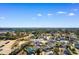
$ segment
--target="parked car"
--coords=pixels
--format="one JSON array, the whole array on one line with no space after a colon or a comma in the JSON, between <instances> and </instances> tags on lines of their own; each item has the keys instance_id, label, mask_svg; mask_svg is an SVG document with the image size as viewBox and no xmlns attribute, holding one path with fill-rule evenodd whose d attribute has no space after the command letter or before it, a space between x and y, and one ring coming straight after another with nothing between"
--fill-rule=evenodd
<instances>
[{"instance_id":1,"label":"parked car","mask_svg":"<svg viewBox=\"0 0 79 59\"><path fill-rule=\"evenodd\" d=\"M1 45L0 48L4 46L5 45Z\"/></svg>"},{"instance_id":2,"label":"parked car","mask_svg":"<svg viewBox=\"0 0 79 59\"><path fill-rule=\"evenodd\" d=\"M9 42L9 41L5 43L6 44L10 43Z\"/></svg>"},{"instance_id":3,"label":"parked car","mask_svg":"<svg viewBox=\"0 0 79 59\"><path fill-rule=\"evenodd\" d=\"M77 44L75 44L75 48L79 49L79 43Z\"/></svg>"}]
</instances>

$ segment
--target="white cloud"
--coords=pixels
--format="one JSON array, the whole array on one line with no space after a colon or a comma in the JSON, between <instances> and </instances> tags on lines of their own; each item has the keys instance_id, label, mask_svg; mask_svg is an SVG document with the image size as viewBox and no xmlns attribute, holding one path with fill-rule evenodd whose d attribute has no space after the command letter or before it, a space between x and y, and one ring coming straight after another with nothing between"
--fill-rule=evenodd
<instances>
[{"instance_id":1,"label":"white cloud","mask_svg":"<svg viewBox=\"0 0 79 59\"><path fill-rule=\"evenodd\" d=\"M76 15L74 14L76 13L70 13L67 15L72 16Z\"/></svg>"},{"instance_id":2,"label":"white cloud","mask_svg":"<svg viewBox=\"0 0 79 59\"><path fill-rule=\"evenodd\" d=\"M60 11L58 11L57 14L66 14L66 12Z\"/></svg>"},{"instance_id":3,"label":"white cloud","mask_svg":"<svg viewBox=\"0 0 79 59\"><path fill-rule=\"evenodd\" d=\"M48 14L48 16L52 16L54 14Z\"/></svg>"},{"instance_id":4,"label":"white cloud","mask_svg":"<svg viewBox=\"0 0 79 59\"><path fill-rule=\"evenodd\" d=\"M0 20L5 19L5 17L0 16Z\"/></svg>"},{"instance_id":5,"label":"white cloud","mask_svg":"<svg viewBox=\"0 0 79 59\"><path fill-rule=\"evenodd\" d=\"M78 9L74 9L74 11L78 11Z\"/></svg>"},{"instance_id":6,"label":"white cloud","mask_svg":"<svg viewBox=\"0 0 79 59\"><path fill-rule=\"evenodd\" d=\"M42 14L40 13L38 13L37 16L42 16Z\"/></svg>"}]
</instances>

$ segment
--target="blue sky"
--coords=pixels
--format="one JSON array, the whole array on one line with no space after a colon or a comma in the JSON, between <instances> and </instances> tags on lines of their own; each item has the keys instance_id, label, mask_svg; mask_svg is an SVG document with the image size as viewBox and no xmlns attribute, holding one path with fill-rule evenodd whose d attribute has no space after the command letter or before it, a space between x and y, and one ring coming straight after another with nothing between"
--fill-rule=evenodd
<instances>
[{"instance_id":1,"label":"blue sky","mask_svg":"<svg viewBox=\"0 0 79 59\"><path fill-rule=\"evenodd\" d=\"M26 4L22 3L15 3L17 4L12 3L8 4L9 3L1 3L0 6L0 27L70 27L68 28L73 27L79 27L79 4L75 3L34 3L36 4L32 3L24 3Z\"/></svg>"}]
</instances>

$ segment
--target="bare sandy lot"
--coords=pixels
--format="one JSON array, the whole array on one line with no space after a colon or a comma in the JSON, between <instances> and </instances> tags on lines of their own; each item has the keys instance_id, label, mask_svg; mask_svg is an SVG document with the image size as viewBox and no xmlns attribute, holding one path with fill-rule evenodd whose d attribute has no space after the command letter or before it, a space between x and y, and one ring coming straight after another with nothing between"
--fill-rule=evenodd
<instances>
[{"instance_id":1,"label":"bare sandy lot","mask_svg":"<svg viewBox=\"0 0 79 59\"><path fill-rule=\"evenodd\" d=\"M11 52L11 47L12 45L15 42L15 40L6 40L6 41L0 41L0 46L4 45L3 47L0 48L0 49L2 49L2 51L0 51L0 54L5 54L8 55ZM8 44L7 42L9 42ZM6 44L7 43L7 44Z\"/></svg>"}]
</instances>

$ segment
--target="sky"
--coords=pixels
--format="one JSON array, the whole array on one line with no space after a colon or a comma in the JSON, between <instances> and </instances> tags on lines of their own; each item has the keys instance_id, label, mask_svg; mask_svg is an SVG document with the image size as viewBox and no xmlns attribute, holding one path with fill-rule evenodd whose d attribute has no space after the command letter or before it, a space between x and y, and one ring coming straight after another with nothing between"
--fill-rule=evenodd
<instances>
[{"instance_id":1,"label":"sky","mask_svg":"<svg viewBox=\"0 0 79 59\"><path fill-rule=\"evenodd\" d=\"M53 27L57 28L62 27L66 28L64 27L70 28L75 27L73 28L78 27L79 29L79 4L77 3L0 3L0 27L49 27L53 28Z\"/></svg>"}]
</instances>

